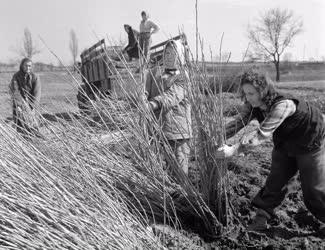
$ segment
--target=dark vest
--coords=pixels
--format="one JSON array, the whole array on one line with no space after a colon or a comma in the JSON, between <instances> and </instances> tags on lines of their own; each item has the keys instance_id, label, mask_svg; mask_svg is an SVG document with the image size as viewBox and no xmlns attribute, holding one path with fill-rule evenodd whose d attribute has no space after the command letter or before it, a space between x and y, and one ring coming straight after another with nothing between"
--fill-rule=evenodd
<instances>
[{"instance_id":1,"label":"dark vest","mask_svg":"<svg viewBox=\"0 0 325 250\"><path fill-rule=\"evenodd\" d=\"M281 100L292 100L296 105L296 110L294 114L286 118L280 126L273 132L273 141L275 149L279 149L280 148L285 150L292 155L308 153L319 149L325 137L325 123L321 111L317 108L302 100L283 95L279 95L272 101L271 107ZM263 112L258 108L253 108L252 115L261 123L265 118Z\"/></svg>"}]
</instances>

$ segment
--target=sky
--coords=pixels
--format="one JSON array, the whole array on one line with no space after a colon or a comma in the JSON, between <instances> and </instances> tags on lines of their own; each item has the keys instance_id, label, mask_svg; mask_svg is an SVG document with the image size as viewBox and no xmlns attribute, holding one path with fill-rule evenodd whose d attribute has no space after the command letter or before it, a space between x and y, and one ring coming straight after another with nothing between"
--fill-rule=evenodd
<instances>
[{"instance_id":1,"label":"sky","mask_svg":"<svg viewBox=\"0 0 325 250\"><path fill-rule=\"evenodd\" d=\"M126 23L139 30L140 14L142 10L148 10L151 19L160 26L161 30L152 37L154 44L176 35L180 29L184 30L187 36L191 50L195 54L195 0L30 0L26 1L20 0L0 0L0 62L8 62L19 59L15 51L22 43L24 28L29 27L37 46L41 48L41 53L33 58L34 61L57 64L57 58L50 53L50 49L66 64L71 63L72 57L69 49L70 29L74 30L78 39L80 52L93 44L101 38L105 38L111 41L127 41L127 35L122 27ZM264 12L272 8L291 9L297 17L301 17L304 23L304 31L295 38L293 44L286 52L291 53L293 60L307 60L311 58L318 60L325 58L325 0L198 0L198 24L200 36L202 37L205 56L209 59L212 51L212 57L219 53L220 42L223 33L222 51L231 53L231 61L241 61L249 42L247 38L247 27L255 21ZM38 38L40 37L44 40L45 44Z\"/></svg>"}]
</instances>

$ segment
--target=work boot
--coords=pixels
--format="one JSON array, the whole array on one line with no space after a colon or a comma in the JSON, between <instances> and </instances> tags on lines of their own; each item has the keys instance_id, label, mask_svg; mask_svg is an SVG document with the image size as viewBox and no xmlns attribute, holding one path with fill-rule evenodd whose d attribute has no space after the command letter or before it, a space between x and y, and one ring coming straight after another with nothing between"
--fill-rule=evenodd
<instances>
[{"instance_id":1,"label":"work boot","mask_svg":"<svg viewBox=\"0 0 325 250\"><path fill-rule=\"evenodd\" d=\"M267 221L271 218L270 214L266 212L266 211L262 209L258 209L255 216L252 221L252 223L247 226L247 231L262 231L268 229L268 226Z\"/></svg>"}]
</instances>

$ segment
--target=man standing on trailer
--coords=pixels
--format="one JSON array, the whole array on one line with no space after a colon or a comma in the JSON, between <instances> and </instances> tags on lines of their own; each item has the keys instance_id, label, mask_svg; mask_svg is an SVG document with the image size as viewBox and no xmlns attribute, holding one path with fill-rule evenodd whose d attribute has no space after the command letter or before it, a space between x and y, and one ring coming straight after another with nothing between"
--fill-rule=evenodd
<instances>
[{"instance_id":1,"label":"man standing on trailer","mask_svg":"<svg viewBox=\"0 0 325 250\"><path fill-rule=\"evenodd\" d=\"M148 62L149 49L152 41L151 36L153 34L158 32L159 30L159 26L149 19L149 15L147 11L142 11L141 14L142 19L140 23L140 34L139 38L140 60L140 66L144 68L147 66ZM140 69L137 70L140 71Z\"/></svg>"}]
</instances>

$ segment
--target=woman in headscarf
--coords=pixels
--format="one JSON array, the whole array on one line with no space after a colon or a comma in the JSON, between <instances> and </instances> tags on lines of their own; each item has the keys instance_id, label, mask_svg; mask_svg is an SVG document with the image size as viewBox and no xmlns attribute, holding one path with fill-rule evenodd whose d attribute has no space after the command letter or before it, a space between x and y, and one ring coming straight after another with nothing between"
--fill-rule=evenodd
<instances>
[{"instance_id":1,"label":"woman in headscarf","mask_svg":"<svg viewBox=\"0 0 325 250\"><path fill-rule=\"evenodd\" d=\"M170 40L165 46L163 53L163 67L157 67L149 71L146 76L145 95L145 101L148 108L152 110L158 123L162 129L163 134L166 138L169 145L175 155L176 163L184 172L187 176L188 172L188 159L190 151L189 143L192 136L191 113L191 108L188 95L190 86L189 77L183 66L185 61L185 49L183 44L179 41ZM167 157L167 163L170 165L175 163L170 157Z\"/></svg>"},{"instance_id":2,"label":"woman in headscarf","mask_svg":"<svg viewBox=\"0 0 325 250\"><path fill-rule=\"evenodd\" d=\"M122 52L127 54L130 62L131 60L132 62L132 58L139 58L139 51L138 44L139 36L139 32L133 29L132 28L130 25L125 24L124 27L124 28L128 35L128 45L124 48Z\"/></svg>"},{"instance_id":3,"label":"woman in headscarf","mask_svg":"<svg viewBox=\"0 0 325 250\"><path fill-rule=\"evenodd\" d=\"M39 105L41 94L41 84L38 76L32 72L32 61L28 58L23 58L20 64L19 71L14 74L11 81L9 86L10 92L12 99L13 115L13 119L16 126L17 131L24 134L33 135L38 135L38 123L36 118L35 109Z\"/></svg>"},{"instance_id":4,"label":"woman in headscarf","mask_svg":"<svg viewBox=\"0 0 325 250\"><path fill-rule=\"evenodd\" d=\"M267 222L274 214L274 209L279 206L284 199L288 190L287 188L289 180L299 171L302 190L304 198L304 203L309 210L319 221L319 235L325 238L325 118L321 111L307 102L296 97L281 94L274 88L271 80L265 74L252 70L241 75L240 88L245 105L242 113L238 118L226 125L226 134L228 138L235 134L253 119L257 119L260 124L257 130L249 134L246 134L240 142L232 146L223 145L217 152L217 157L222 158L229 157L253 148L259 145L272 135L274 146L272 153L271 171L263 187L253 200L252 204L258 209L256 215L248 229L254 231L264 230L268 228Z\"/></svg>"}]
</instances>

